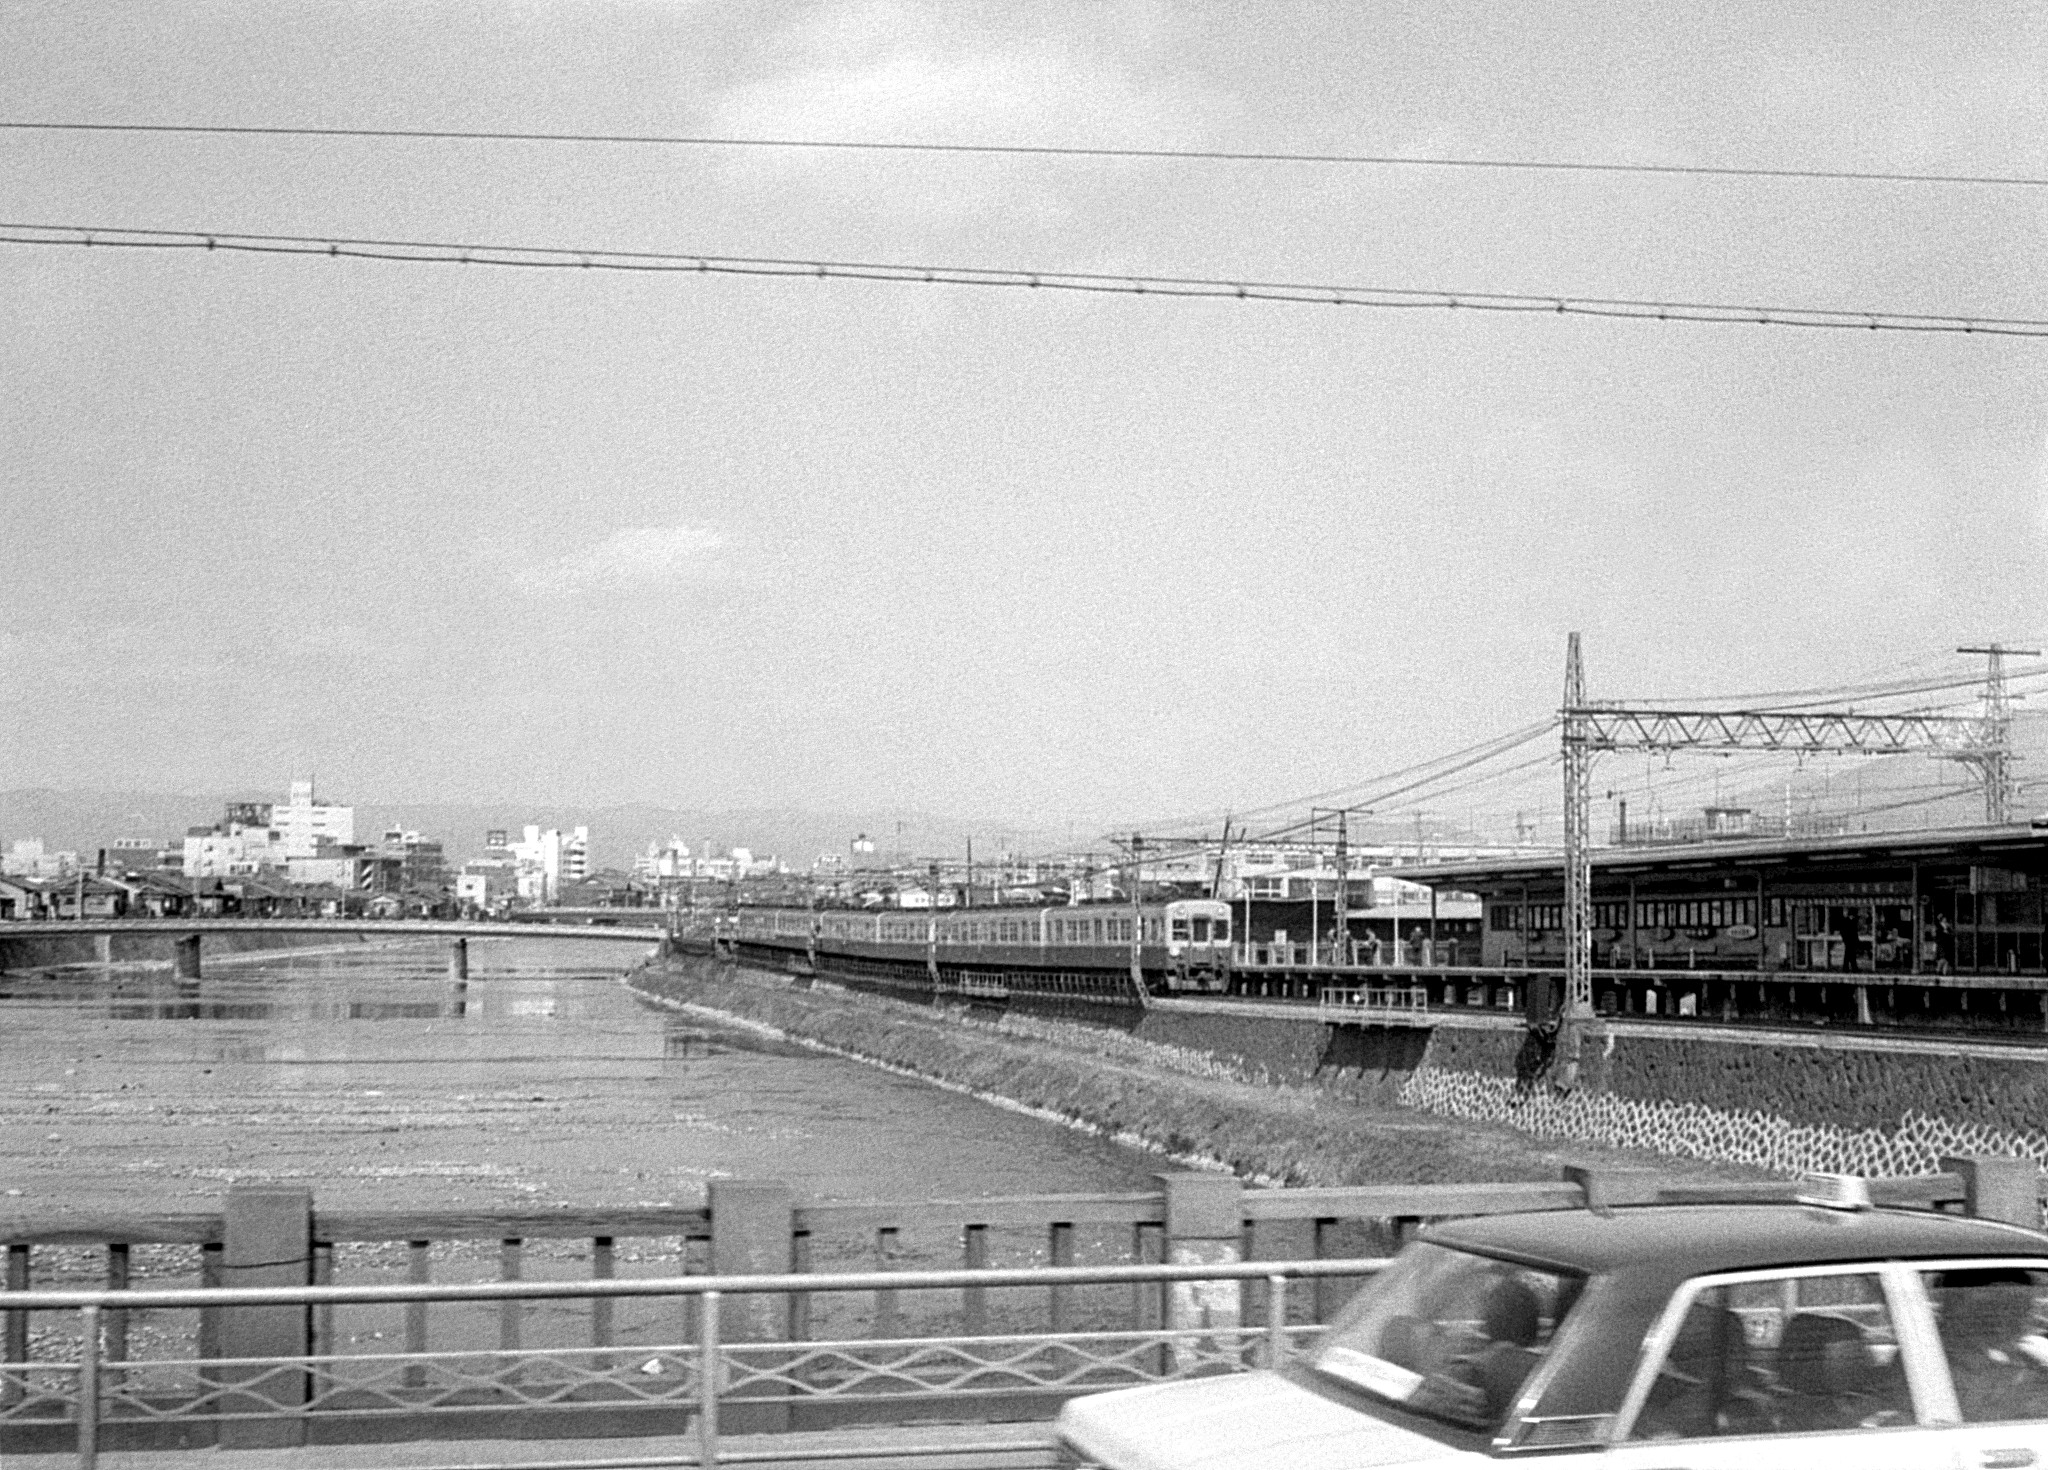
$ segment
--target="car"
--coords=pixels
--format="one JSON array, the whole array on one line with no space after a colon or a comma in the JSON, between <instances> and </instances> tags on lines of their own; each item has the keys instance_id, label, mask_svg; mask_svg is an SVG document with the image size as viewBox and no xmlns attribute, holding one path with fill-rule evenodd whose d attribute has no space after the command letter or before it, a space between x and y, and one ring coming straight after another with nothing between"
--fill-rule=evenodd
<instances>
[{"instance_id":1,"label":"car","mask_svg":"<svg viewBox=\"0 0 2048 1470\"><path fill-rule=\"evenodd\" d=\"M1800 1470L2048 1466L2048 1338L2041 1329L2048 1292L2048 1235L1995 1221L1871 1206L1860 1179L1807 1180L1797 1203L1653 1205L1466 1218L1426 1227L1362 1290L1308 1351L1282 1368L1157 1384L1069 1400L1056 1425L1068 1463L1131 1470L1354 1470L1364 1466L1465 1466L1538 1457L1631 1470Z\"/></svg>"}]
</instances>

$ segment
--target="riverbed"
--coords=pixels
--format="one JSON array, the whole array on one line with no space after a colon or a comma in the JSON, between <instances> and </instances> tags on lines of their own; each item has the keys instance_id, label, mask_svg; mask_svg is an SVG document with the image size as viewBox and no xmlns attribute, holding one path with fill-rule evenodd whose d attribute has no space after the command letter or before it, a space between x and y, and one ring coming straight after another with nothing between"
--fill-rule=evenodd
<instances>
[{"instance_id":1,"label":"riverbed","mask_svg":"<svg viewBox=\"0 0 2048 1470\"><path fill-rule=\"evenodd\" d=\"M1158 1156L708 1017L679 1015L633 993L621 976L648 952L644 943L472 940L468 982L450 980L443 946L419 945L244 959L182 984L165 970L76 968L0 977L0 1223L213 1210L236 1183L307 1187L318 1210L470 1211L702 1206L711 1179L780 1180L801 1200L908 1200L1149 1189ZM346 1308L323 1330L325 1351L386 1352L402 1335L398 1308ZM672 1275L703 1268L701 1248L662 1237L618 1242L618 1276ZM194 1313L136 1313L130 1350L140 1357L187 1357L196 1339ZM337 1247L335 1280L403 1281L412 1267L404 1242ZM588 1239L530 1240L521 1270L530 1280L587 1277L594 1268ZM35 1249L34 1285L87 1285L103 1278L106 1253L82 1246ZM429 1263L433 1280L488 1280L500 1270L494 1240L436 1242ZM197 1284L196 1247L137 1246L129 1263L134 1285ZM479 1346L496 1339L496 1308L435 1310L433 1345ZM528 1309L529 1343L588 1341L587 1307L568 1302ZM676 1330L658 1308L621 1303L616 1330L621 1343L655 1340ZM817 1269L877 1264L873 1238L814 1241ZM957 1241L903 1241L901 1264L953 1264ZM991 1240L997 1264L1044 1260L1042 1238ZM54 1319L37 1325L35 1357L62 1356L72 1326ZM1128 1240L1077 1241L1084 1256L1126 1248Z\"/></svg>"},{"instance_id":2,"label":"riverbed","mask_svg":"<svg viewBox=\"0 0 2048 1470\"><path fill-rule=\"evenodd\" d=\"M812 1199L899 1199L1145 1188L1157 1158L868 1067L650 1006L618 982L646 945L473 940L468 984L450 982L440 946L370 949L231 965L185 985L160 970L72 970L0 977L0 1211L44 1217L136 1209L205 1209L234 1183L301 1184L327 1209L377 1210L700 1205L711 1178L776 1179Z\"/></svg>"}]
</instances>

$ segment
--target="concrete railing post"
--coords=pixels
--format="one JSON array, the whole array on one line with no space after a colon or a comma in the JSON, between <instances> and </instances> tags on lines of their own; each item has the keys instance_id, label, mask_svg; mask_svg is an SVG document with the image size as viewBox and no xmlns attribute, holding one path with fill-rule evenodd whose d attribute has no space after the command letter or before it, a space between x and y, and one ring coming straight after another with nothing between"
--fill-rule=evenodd
<instances>
[{"instance_id":1,"label":"concrete railing post","mask_svg":"<svg viewBox=\"0 0 2048 1470\"><path fill-rule=\"evenodd\" d=\"M1176 1265L1209 1265L1239 1262L1243 1256L1243 1221L1240 1183L1234 1176L1217 1173L1173 1173L1154 1176L1166 1198L1166 1260ZM1173 1283L1167 1294L1167 1327L1174 1331L1238 1328L1242 1321L1242 1286L1236 1281Z\"/></svg>"},{"instance_id":2,"label":"concrete railing post","mask_svg":"<svg viewBox=\"0 0 2048 1470\"><path fill-rule=\"evenodd\" d=\"M180 937L174 941L174 972L177 979L201 979L201 936L194 934Z\"/></svg>"},{"instance_id":3,"label":"concrete railing post","mask_svg":"<svg viewBox=\"0 0 2048 1470\"><path fill-rule=\"evenodd\" d=\"M793 1269L794 1207L789 1186L767 1181L712 1180L708 1188L711 1240L709 1268L712 1275L780 1274ZM787 1340L789 1303L770 1294L732 1294L718 1305L717 1339L724 1344ZM718 1419L721 1432L748 1433L787 1431L790 1426L788 1403L767 1401L782 1395L778 1389L754 1389L743 1406L724 1398ZM716 1374L716 1363L705 1367Z\"/></svg>"},{"instance_id":4,"label":"concrete railing post","mask_svg":"<svg viewBox=\"0 0 2048 1470\"><path fill-rule=\"evenodd\" d=\"M312 1258L312 1197L308 1190L262 1186L231 1187L225 1199L221 1285L227 1287L303 1286L310 1283ZM273 1416L261 1419L223 1418L218 1442L223 1449L272 1448L304 1444L305 1426L300 1413L308 1399L307 1375L302 1369L282 1370L257 1363L220 1368L221 1408L225 1415L257 1413ZM224 1359L298 1359L310 1354L310 1311L304 1304L228 1307L220 1313L219 1354Z\"/></svg>"},{"instance_id":5,"label":"concrete railing post","mask_svg":"<svg viewBox=\"0 0 2048 1470\"><path fill-rule=\"evenodd\" d=\"M1960 1176L1964 1185L1966 1214L1975 1217L1999 1221L2036 1230L2042 1229L2041 1166L2029 1157L1944 1157L1940 1162L1941 1172Z\"/></svg>"},{"instance_id":6,"label":"concrete railing post","mask_svg":"<svg viewBox=\"0 0 2048 1470\"><path fill-rule=\"evenodd\" d=\"M459 936L451 942L448 955L448 978L456 983L466 982L469 977L469 964L468 939Z\"/></svg>"}]
</instances>

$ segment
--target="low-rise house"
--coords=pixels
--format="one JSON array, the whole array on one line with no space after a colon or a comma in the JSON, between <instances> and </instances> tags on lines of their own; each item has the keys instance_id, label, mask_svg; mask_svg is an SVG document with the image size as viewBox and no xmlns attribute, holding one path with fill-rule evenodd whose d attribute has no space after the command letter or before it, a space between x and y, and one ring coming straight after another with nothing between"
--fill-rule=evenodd
<instances>
[{"instance_id":1,"label":"low-rise house","mask_svg":"<svg viewBox=\"0 0 2048 1470\"><path fill-rule=\"evenodd\" d=\"M565 907L622 907L639 906L646 902L655 891L654 885L616 870L604 870L577 882L562 884L558 890L558 903Z\"/></svg>"},{"instance_id":2,"label":"low-rise house","mask_svg":"<svg viewBox=\"0 0 2048 1470\"><path fill-rule=\"evenodd\" d=\"M0 876L0 919L13 920L28 920L42 917L43 901L43 887L39 881L17 876Z\"/></svg>"},{"instance_id":3,"label":"low-rise house","mask_svg":"<svg viewBox=\"0 0 2048 1470\"><path fill-rule=\"evenodd\" d=\"M43 884L43 917L65 920L120 918L127 912L129 893L124 884L93 875L83 875L77 878Z\"/></svg>"},{"instance_id":4,"label":"low-rise house","mask_svg":"<svg viewBox=\"0 0 2048 1470\"><path fill-rule=\"evenodd\" d=\"M119 883L128 892L128 913L136 917L157 918L180 917L191 911L193 898L192 883L178 874L161 871L142 871L108 881Z\"/></svg>"}]
</instances>

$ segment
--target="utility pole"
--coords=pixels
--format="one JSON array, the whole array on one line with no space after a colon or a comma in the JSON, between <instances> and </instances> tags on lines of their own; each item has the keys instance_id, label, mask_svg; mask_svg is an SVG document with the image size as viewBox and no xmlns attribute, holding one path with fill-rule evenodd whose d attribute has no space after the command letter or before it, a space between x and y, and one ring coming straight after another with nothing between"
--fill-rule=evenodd
<instances>
[{"instance_id":1,"label":"utility pole","mask_svg":"<svg viewBox=\"0 0 2048 1470\"><path fill-rule=\"evenodd\" d=\"M1142 853L1144 841L1141 834L1133 832L1130 845L1131 861L1129 892L1131 911L1131 931L1129 955L1130 977L1135 1001L1141 1006L1145 1005L1146 995L1142 963L1143 920L1142 901Z\"/></svg>"},{"instance_id":2,"label":"utility pole","mask_svg":"<svg viewBox=\"0 0 2048 1470\"><path fill-rule=\"evenodd\" d=\"M1983 787L1986 823L2000 826L2011 820L2011 807L2015 793L2011 767L2011 703L2004 660L2007 654L2039 657L2039 649L2018 649L1994 642L1987 645L1957 648L1958 653L1987 657L1987 673L1984 697L1984 750L1976 757L1963 757L1978 768Z\"/></svg>"},{"instance_id":3,"label":"utility pole","mask_svg":"<svg viewBox=\"0 0 2048 1470\"><path fill-rule=\"evenodd\" d=\"M973 899L974 865L972 838L969 834L966 839L966 881L963 895L964 899L963 907L971 908Z\"/></svg>"},{"instance_id":4,"label":"utility pole","mask_svg":"<svg viewBox=\"0 0 2048 1470\"><path fill-rule=\"evenodd\" d=\"M1348 900L1348 831L1346 810L1340 808L1337 813L1338 822L1336 835L1334 860L1336 869L1331 957L1333 965L1344 965L1349 963Z\"/></svg>"},{"instance_id":5,"label":"utility pole","mask_svg":"<svg viewBox=\"0 0 2048 1470\"><path fill-rule=\"evenodd\" d=\"M1349 859L1348 816L1354 814L1370 816L1370 808L1312 808L1310 812L1311 850L1316 854L1311 874L1320 870L1320 854L1312 844L1320 829L1321 815L1334 814L1337 820L1334 855L1335 875L1334 916L1327 953L1332 964L1347 964L1351 959L1348 928L1349 888L1348 877ZM1323 953L1319 920L1319 899L1314 890L1320 881L1311 876L1311 959L1320 959Z\"/></svg>"}]
</instances>

